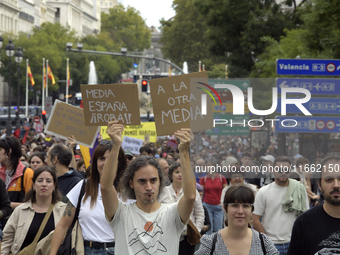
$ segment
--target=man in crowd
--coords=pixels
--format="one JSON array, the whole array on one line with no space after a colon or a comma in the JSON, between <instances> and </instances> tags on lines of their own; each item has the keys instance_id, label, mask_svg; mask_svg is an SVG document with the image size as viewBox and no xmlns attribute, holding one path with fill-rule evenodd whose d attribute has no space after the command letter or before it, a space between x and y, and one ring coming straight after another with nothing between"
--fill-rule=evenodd
<instances>
[{"instance_id":1,"label":"man in crowd","mask_svg":"<svg viewBox=\"0 0 340 255\"><path fill-rule=\"evenodd\" d=\"M72 158L72 153L70 149L66 146L62 144L54 144L49 150L47 154L46 161L47 165L54 167L56 171L58 182L59 190L63 196L63 202L67 202L67 194L78 182L82 180L82 175L73 168L69 168Z\"/></svg>"},{"instance_id":2,"label":"man in crowd","mask_svg":"<svg viewBox=\"0 0 340 255\"><path fill-rule=\"evenodd\" d=\"M167 161L163 158L158 158L157 161L160 167L163 172L165 183L166 187L167 186L171 184L171 182L168 175L169 169L169 165Z\"/></svg>"},{"instance_id":3,"label":"man in crowd","mask_svg":"<svg viewBox=\"0 0 340 255\"><path fill-rule=\"evenodd\" d=\"M107 132L114 144L103 170L103 174L100 182L103 202L106 216L114 233L116 246L115 247L115 253L127 255L142 254L178 254L179 248L179 242L173 240L179 240L183 228L187 224L194 205L196 194L196 182L193 174L190 169L189 148L191 136L188 129L182 129L175 133L175 137L180 140L179 147L182 176L183 190L183 194L178 203L168 204L160 204L157 199L164 186L163 179L163 173L155 159L151 157L143 156L139 157L133 161L125 171L120 183L129 199L136 199L136 203L127 205L117 199L117 193L112 184L117 174L117 164L119 152L119 148L121 144L121 134L123 130L123 125L117 124L117 121L113 121L108 124Z\"/></svg>"},{"instance_id":4,"label":"man in crowd","mask_svg":"<svg viewBox=\"0 0 340 255\"><path fill-rule=\"evenodd\" d=\"M304 213L296 220L293 227L291 240L288 252L289 255L311 254L340 254L340 234L339 230L340 222L340 156L338 155L332 154L321 161L321 165L322 165L319 182L319 187L325 199L325 203L315 207Z\"/></svg>"},{"instance_id":5,"label":"man in crowd","mask_svg":"<svg viewBox=\"0 0 340 255\"><path fill-rule=\"evenodd\" d=\"M306 191L303 185L299 182L288 178L290 173L291 163L288 157L280 156L275 159L273 169L275 178L274 182L263 187L259 190L255 198L254 211L252 216L253 220L253 225L256 230L265 234L270 237L278 251L283 255L287 253L291 236L291 231L296 218L300 214L307 210L308 206L308 201ZM260 220L262 216L262 224Z\"/></svg>"}]
</instances>

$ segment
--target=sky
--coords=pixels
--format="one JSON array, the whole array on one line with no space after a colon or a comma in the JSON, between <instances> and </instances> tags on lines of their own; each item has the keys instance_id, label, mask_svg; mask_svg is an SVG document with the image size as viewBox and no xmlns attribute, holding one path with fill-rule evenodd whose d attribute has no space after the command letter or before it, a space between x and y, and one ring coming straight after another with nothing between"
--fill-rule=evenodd
<instances>
[{"instance_id":1,"label":"sky","mask_svg":"<svg viewBox=\"0 0 340 255\"><path fill-rule=\"evenodd\" d=\"M142 18L145 20L148 27L153 26L157 27L156 28L160 27L160 22L158 21L162 18L166 19L166 20L171 18L171 17L175 16L175 11L171 8L173 0L121 0L117 2L121 2L126 8L129 5L140 11Z\"/></svg>"}]
</instances>

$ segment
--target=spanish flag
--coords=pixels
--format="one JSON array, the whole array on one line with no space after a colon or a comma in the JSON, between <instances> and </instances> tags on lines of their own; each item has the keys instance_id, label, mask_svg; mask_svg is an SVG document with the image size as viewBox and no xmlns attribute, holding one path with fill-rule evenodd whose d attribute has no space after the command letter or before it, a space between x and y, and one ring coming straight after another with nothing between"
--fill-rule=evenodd
<instances>
[{"instance_id":1,"label":"spanish flag","mask_svg":"<svg viewBox=\"0 0 340 255\"><path fill-rule=\"evenodd\" d=\"M27 74L30 79L31 84L32 88L35 84L35 83L31 70L29 65L28 64L27 70Z\"/></svg>"},{"instance_id":2,"label":"spanish flag","mask_svg":"<svg viewBox=\"0 0 340 255\"><path fill-rule=\"evenodd\" d=\"M48 64L47 70L48 78L52 81L52 85L54 85L55 84L55 80L53 74L49 65Z\"/></svg>"},{"instance_id":3,"label":"spanish flag","mask_svg":"<svg viewBox=\"0 0 340 255\"><path fill-rule=\"evenodd\" d=\"M46 70L45 65L43 69L44 77L44 89L45 89L47 85L46 82Z\"/></svg>"}]
</instances>

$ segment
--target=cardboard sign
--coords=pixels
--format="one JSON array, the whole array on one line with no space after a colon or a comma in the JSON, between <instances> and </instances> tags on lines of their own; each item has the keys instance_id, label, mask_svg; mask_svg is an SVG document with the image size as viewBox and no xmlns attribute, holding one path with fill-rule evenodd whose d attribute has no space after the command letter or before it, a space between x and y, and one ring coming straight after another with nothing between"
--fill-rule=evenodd
<instances>
[{"instance_id":1,"label":"cardboard sign","mask_svg":"<svg viewBox=\"0 0 340 255\"><path fill-rule=\"evenodd\" d=\"M140 155L139 149L143 146L143 140L141 139L134 138L132 137L124 136L121 147L124 149L122 150L130 150L133 154Z\"/></svg>"},{"instance_id":2,"label":"cardboard sign","mask_svg":"<svg viewBox=\"0 0 340 255\"><path fill-rule=\"evenodd\" d=\"M137 84L111 84L109 85L81 85L81 90L83 102L83 106L86 126L106 126L109 121L116 120L125 125L140 125L139 101Z\"/></svg>"},{"instance_id":3,"label":"cardboard sign","mask_svg":"<svg viewBox=\"0 0 340 255\"><path fill-rule=\"evenodd\" d=\"M50 115L47 125L44 132L67 140L69 136L73 135L75 138L77 143L91 148L93 147L97 134L99 130L99 127L85 126L84 119L84 112L81 108L70 105L58 100L56 100L53 108Z\"/></svg>"},{"instance_id":4,"label":"cardboard sign","mask_svg":"<svg viewBox=\"0 0 340 255\"><path fill-rule=\"evenodd\" d=\"M156 131L155 122L142 122L141 125L124 126L124 130L122 136L127 136L136 138L144 140L145 135L149 134L149 142L155 143L157 139L157 135ZM103 139L110 139L110 138L107 133L107 126L102 126L100 130L101 136L102 134Z\"/></svg>"},{"instance_id":5,"label":"cardboard sign","mask_svg":"<svg viewBox=\"0 0 340 255\"><path fill-rule=\"evenodd\" d=\"M208 85L207 72L199 72L166 78L149 80L151 94L155 121L158 136L167 135L172 135L176 131L182 128L190 128L194 131L198 131L213 128L213 115L210 100L205 101L210 102L205 105L207 112L206 116L202 114L202 106L201 104L202 94L205 94L209 98L210 96L205 92L211 90L205 85Z\"/></svg>"}]
</instances>

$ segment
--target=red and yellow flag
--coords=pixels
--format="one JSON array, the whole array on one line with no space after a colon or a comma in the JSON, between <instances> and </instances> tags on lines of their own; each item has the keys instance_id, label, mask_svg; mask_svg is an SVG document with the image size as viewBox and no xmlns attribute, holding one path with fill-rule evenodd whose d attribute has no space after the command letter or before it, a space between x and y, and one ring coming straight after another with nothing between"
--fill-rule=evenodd
<instances>
[{"instance_id":1,"label":"red and yellow flag","mask_svg":"<svg viewBox=\"0 0 340 255\"><path fill-rule=\"evenodd\" d=\"M53 74L49 65L48 64L47 71L48 78L52 81L52 85L56 84L55 83L55 80Z\"/></svg>"},{"instance_id":2,"label":"red and yellow flag","mask_svg":"<svg viewBox=\"0 0 340 255\"><path fill-rule=\"evenodd\" d=\"M44 66L44 87L45 89L47 85L46 82L46 69Z\"/></svg>"},{"instance_id":3,"label":"red and yellow flag","mask_svg":"<svg viewBox=\"0 0 340 255\"><path fill-rule=\"evenodd\" d=\"M27 74L30 80L32 88L35 84L35 83L31 70L29 65L28 64L27 70Z\"/></svg>"}]
</instances>

